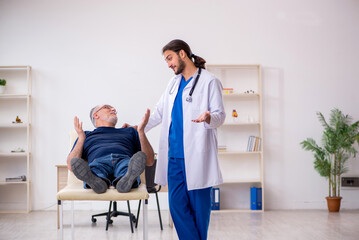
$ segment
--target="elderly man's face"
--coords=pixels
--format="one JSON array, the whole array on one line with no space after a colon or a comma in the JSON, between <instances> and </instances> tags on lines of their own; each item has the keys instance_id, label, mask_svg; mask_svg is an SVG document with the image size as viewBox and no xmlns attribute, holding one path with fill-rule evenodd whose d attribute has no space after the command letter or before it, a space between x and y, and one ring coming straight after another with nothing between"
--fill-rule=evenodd
<instances>
[{"instance_id":1,"label":"elderly man's face","mask_svg":"<svg viewBox=\"0 0 359 240\"><path fill-rule=\"evenodd\" d=\"M115 108L109 105L105 105L100 105L96 111L94 112L94 116L96 113L100 120L112 123L114 125L116 125L118 119L117 116L117 112Z\"/></svg>"}]
</instances>

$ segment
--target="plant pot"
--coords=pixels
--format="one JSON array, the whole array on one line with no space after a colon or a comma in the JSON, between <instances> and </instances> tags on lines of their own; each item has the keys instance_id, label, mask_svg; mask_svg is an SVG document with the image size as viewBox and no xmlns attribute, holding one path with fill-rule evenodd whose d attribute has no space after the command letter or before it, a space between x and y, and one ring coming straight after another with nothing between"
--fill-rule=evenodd
<instances>
[{"instance_id":1,"label":"plant pot","mask_svg":"<svg viewBox=\"0 0 359 240\"><path fill-rule=\"evenodd\" d=\"M342 197L326 197L327 201L327 204L329 212L339 212L340 208L341 201Z\"/></svg>"},{"instance_id":2,"label":"plant pot","mask_svg":"<svg viewBox=\"0 0 359 240\"><path fill-rule=\"evenodd\" d=\"M1 85L0 86L0 94L4 94L5 92L5 86Z\"/></svg>"}]
</instances>

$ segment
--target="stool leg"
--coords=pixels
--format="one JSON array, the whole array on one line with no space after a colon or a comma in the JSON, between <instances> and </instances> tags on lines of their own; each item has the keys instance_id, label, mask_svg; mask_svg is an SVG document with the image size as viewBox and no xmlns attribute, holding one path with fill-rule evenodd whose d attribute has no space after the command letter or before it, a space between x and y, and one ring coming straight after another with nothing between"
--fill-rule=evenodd
<instances>
[{"instance_id":1,"label":"stool leg","mask_svg":"<svg viewBox=\"0 0 359 240\"><path fill-rule=\"evenodd\" d=\"M160 226L161 230L163 230L162 221L160 209L159 201L157 192L155 192L157 203L158 214L159 216Z\"/></svg>"},{"instance_id":2,"label":"stool leg","mask_svg":"<svg viewBox=\"0 0 359 240\"><path fill-rule=\"evenodd\" d=\"M108 213L107 217L106 228L106 232L108 229L109 224L111 213L112 201L110 201Z\"/></svg>"},{"instance_id":3,"label":"stool leg","mask_svg":"<svg viewBox=\"0 0 359 240\"><path fill-rule=\"evenodd\" d=\"M138 226L139 216L141 205L141 200L140 198L139 202L137 214L136 223L135 228L139 227Z\"/></svg>"},{"instance_id":4,"label":"stool leg","mask_svg":"<svg viewBox=\"0 0 359 240\"><path fill-rule=\"evenodd\" d=\"M130 224L131 228L131 232L134 233L132 221L132 215L131 217L132 214L131 213L129 200L127 200L128 209L129 215Z\"/></svg>"},{"instance_id":5,"label":"stool leg","mask_svg":"<svg viewBox=\"0 0 359 240\"><path fill-rule=\"evenodd\" d=\"M60 240L63 240L63 210L62 201L60 200L58 200L59 212L60 230Z\"/></svg>"},{"instance_id":6,"label":"stool leg","mask_svg":"<svg viewBox=\"0 0 359 240\"><path fill-rule=\"evenodd\" d=\"M71 201L71 214L72 212L71 216L72 214L71 218L72 216L71 225L72 239L74 239L74 201Z\"/></svg>"},{"instance_id":7,"label":"stool leg","mask_svg":"<svg viewBox=\"0 0 359 240\"><path fill-rule=\"evenodd\" d=\"M148 240L148 211L147 213L148 209L148 199L145 199L143 202L143 238L144 240Z\"/></svg>"}]
</instances>

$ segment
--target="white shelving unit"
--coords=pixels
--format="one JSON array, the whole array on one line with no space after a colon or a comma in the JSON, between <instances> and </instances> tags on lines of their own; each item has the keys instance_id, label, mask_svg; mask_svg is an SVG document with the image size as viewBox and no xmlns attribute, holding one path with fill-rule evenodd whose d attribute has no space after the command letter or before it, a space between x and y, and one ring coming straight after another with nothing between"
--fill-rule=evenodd
<instances>
[{"instance_id":1,"label":"white shelving unit","mask_svg":"<svg viewBox=\"0 0 359 240\"><path fill-rule=\"evenodd\" d=\"M223 93L223 97L225 109L227 115L225 123L218 129L218 144L226 147L226 151L218 151L219 161L223 176L224 184L220 185L220 211L249 212L262 212L264 208L264 189L263 166L263 149L262 118L262 96L261 65L207 65L207 69L219 78L222 82L224 88L233 88L233 93ZM250 205L250 187L258 187L262 188L262 210L251 210ZM255 136L261 138L261 146L259 150L255 152L248 152L247 149L248 140L250 136ZM232 117L232 112L234 108L238 114L237 120ZM251 90L254 92L246 93Z\"/></svg>"},{"instance_id":2,"label":"white shelving unit","mask_svg":"<svg viewBox=\"0 0 359 240\"><path fill-rule=\"evenodd\" d=\"M31 85L31 66L0 66L0 78L7 80L6 90L4 94L0 94L0 213L28 213L31 209ZM17 177L22 175L26 175L26 181L18 182L6 182L6 178L11 177ZM13 123L18 115L23 123ZM23 149L25 152L11 152L19 148Z\"/></svg>"}]
</instances>

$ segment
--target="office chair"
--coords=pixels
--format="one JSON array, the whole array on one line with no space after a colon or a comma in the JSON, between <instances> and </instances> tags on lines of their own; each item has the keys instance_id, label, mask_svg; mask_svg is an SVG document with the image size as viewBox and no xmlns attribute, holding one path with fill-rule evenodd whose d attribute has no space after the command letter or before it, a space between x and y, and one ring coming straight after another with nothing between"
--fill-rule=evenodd
<instances>
[{"instance_id":1,"label":"office chair","mask_svg":"<svg viewBox=\"0 0 359 240\"><path fill-rule=\"evenodd\" d=\"M145 171L145 173L146 187L149 194L155 194L157 203L157 208L159 217L160 225L161 230L163 230L162 220L161 215L159 202L158 195L157 193L161 190L161 186L154 183L154 181L156 166L157 161L155 158L155 161L153 165L151 166L146 166ZM137 214L137 216L135 228L137 228L138 224L139 217L141 204L141 200L140 198Z\"/></svg>"}]
</instances>

